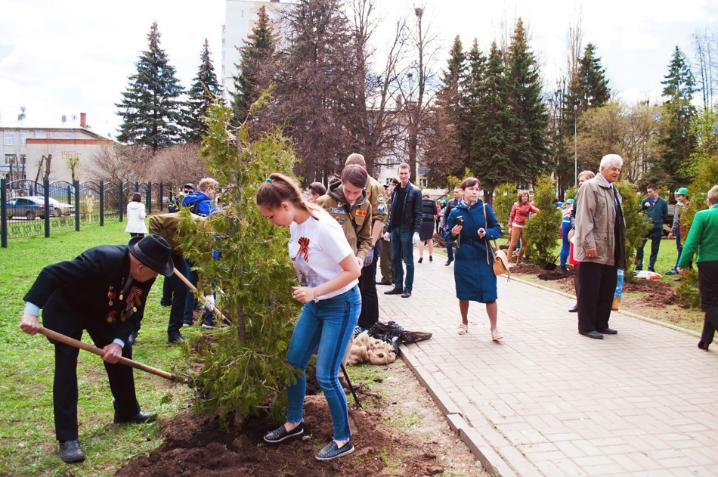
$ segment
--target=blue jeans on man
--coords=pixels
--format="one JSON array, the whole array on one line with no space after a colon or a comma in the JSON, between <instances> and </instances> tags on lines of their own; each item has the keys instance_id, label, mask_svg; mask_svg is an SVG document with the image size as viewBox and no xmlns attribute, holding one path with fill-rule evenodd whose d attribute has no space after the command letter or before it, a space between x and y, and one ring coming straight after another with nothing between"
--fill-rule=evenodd
<instances>
[{"instance_id":1,"label":"blue jeans on man","mask_svg":"<svg viewBox=\"0 0 718 477\"><path fill-rule=\"evenodd\" d=\"M300 372L295 383L287 387L288 403L287 421L300 423L303 419L303 407L306 390L306 368L312 355L316 352L316 379L325 396L333 423L333 439L340 440L350 439L351 433L348 421L348 409L346 396L338 378L339 369L350 341L361 310L361 297L358 287L354 286L351 290L329 299L305 303L292 335L287 353L287 362Z\"/></svg>"},{"instance_id":2,"label":"blue jeans on man","mask_svg":"<svg viewBox=\"0 0 718 477\"><path fill-rule=\"evenodd\" d=\"M636 260L637 265L635 270L642 271L643 264L644 248L649 238L651 239L651 251L648 270L654 272L659 250L661 238L662 238L662 229L659 228L655 228L649 233L648 237L643 239L637 251Z\"/></svg>"},{"instance_id":3,"label":"blue jeans on man","mask_svg":"<svg viewBox=\"0 0 718 477\"><path fill-rule=\"evenodd\" d=\"M413 231L402 231L398 228L391 230L391 239L393 267L394 283L395 288L407 292L411 292L413 287L414 275L413 248ZM404 284L404 273L402 260L406 266L406 281Z\"/></svg>"}]
</instances>

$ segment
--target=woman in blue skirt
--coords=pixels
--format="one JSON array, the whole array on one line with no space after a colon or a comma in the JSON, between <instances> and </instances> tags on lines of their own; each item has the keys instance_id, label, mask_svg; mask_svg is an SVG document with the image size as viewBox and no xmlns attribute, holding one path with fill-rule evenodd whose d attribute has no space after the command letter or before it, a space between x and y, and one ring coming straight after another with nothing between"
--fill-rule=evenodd
<instances>
[{"instance_id":1,"label":"woman in blue skirt","mask_svg":"<svg viewBox=\"0 0 718 477\"><path fill-rule=\"evenodd\" d=\"M479 199L480 183L477 178L471 177L464 180L460 186L464 191L464 197L460 204L452 210L447 220L447 237L458 243L458 247L455 257L454 273L457 297L459 301L462 322L458 329L458 334L462 335L468 333L468 317L469 301L485 303L490 322L492 339L496 342L503 337L497 328L497 291L496 277L493 271L493 254L488 241L501 238L501 229L492 208Z\"/></svg>"}]
</instances>

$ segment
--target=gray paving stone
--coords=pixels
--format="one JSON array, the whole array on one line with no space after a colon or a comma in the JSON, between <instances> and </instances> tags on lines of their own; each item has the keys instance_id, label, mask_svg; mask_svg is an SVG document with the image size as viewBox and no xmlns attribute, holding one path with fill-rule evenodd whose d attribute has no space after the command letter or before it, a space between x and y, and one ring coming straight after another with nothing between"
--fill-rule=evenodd
<instances>
[{"instance_id":1,"label":"gray paving stone","mask_svg":"<svg viewBox=\"0 0 718 477\"><path fill-rule=\"evenodd\" d=\"M620 332L601 341L585 339L576 333L576 315L566 312L574 303L572 298L514 280L499 280L499 325L505 337L500 345L491 341L484 305L470 303L468 335L456 335L459 316L451 266L417 266L412 298L380 295L381 320L395 320L407 329L433 332L433 339L407 347L405 357L445 413L460 415L466 426L460 432L465 440L477 439L473 451L482 455L483 461L502 460L492 470L520 475L718 475L718 409L715 404L718 393L718 353L702 353L695 347L696 335L614 312L610 324Z\"/></svg>"}]
</instances>

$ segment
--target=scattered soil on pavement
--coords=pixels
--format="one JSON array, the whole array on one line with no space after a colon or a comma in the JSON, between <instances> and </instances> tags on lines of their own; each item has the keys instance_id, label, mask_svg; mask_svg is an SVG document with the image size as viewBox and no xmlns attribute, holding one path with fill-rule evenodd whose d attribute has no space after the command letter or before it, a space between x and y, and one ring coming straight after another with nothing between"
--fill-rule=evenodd
<instances>
[{"instance_id":1,"label":"scattered soil on pavement","mask_svg":"<svg viewBox=\"0 0 718 477\"><path fill-rule=\"evenodd\" d=\"M356 451L352 455L329 462L317 462L313 455L331 439L331 420L324 397L320 395L307 396L305 403L305 436L277 445L266 445L261 436L278 425L263 418L249 418L240 429L234 426L224 429L215 418L187 413L163 424L164 443L154 451L131 461L115 475L122 476L323 476L409 475L418 476L446 474L472 476L485 475L468 450L449 429L436 407L403 363L398 361L389 366L378 367L384 377L377 377L370 390L365 384L355 384L365 410L356 409L350 396L350 419Z\"/></svg>"}]
</instances>

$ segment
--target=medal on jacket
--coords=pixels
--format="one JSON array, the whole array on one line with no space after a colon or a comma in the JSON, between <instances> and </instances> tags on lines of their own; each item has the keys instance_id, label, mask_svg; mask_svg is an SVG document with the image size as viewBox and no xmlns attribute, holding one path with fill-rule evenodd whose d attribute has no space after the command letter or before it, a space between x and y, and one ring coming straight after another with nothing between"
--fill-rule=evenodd
<instances>
[{"instance_id":1,"label":"medal on jacket","mask_svg":"<svg viewBox=\"0 0 718 477\"><path fill-rule=\"evenodd\" d=\"M114 288L115 287L111 285L108 289L107 294L106 294L108 302L108 306L112 307L114 304L114 300L116 297L116 293Z\"/></svg>"}]
</instances>

